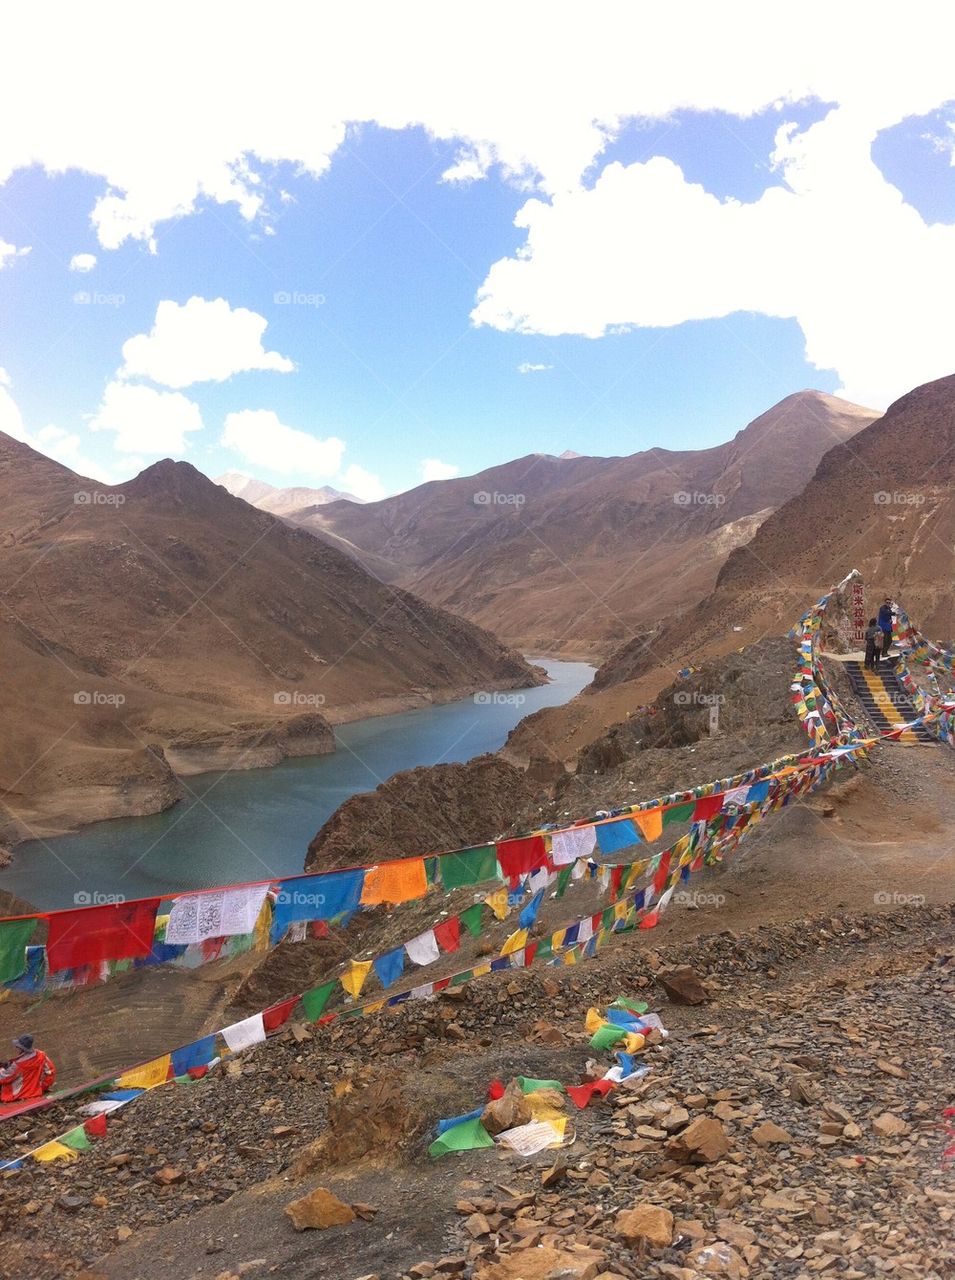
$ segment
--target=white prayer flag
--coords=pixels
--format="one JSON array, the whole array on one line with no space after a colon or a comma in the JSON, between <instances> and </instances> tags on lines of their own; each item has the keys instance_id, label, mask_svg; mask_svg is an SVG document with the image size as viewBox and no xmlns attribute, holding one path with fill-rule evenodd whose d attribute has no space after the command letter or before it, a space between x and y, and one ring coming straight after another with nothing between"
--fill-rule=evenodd
<instances>
[{"instance_id":1,"label":"white prayer flag","mask_svg":"<svg viewBox=\"0 0 955 1280\"><path fill-rule=\"evenodd\" d=\"M165 942L170 945L192 945L213 937L223 937L253 932L269 886L266 884L177 897L173 904L166 930Z\"/></svg>"},{"instance_id":2,"label":"white prayer flag","mask_svg":"<svg viewBox=\"0 0 955 1280\"><path fill-rule=\"evenodd\" d=\"M581 858L589 856L594 851L596 840L594 829L592 825L572 828L552 833L551 857L555 866L569 865Z\"/></svg>"},{"instance_id":3,"label":"white prayer flag","mask_svg":"<svg viewBox=\"0 0 955 1280\"><path fill-rule=\"evenodd\" d=\"M406 953L411 961L420 966L432 963L438 959L440 954L434 931L429 930L404 944Z\"/></svg>"},{"instance_id":4,"label":"white prayer flag","mask_svg":"<svg viewBox=\"0 0 955 1280\"><path fill-rule=\"evenodd\" d=\"M256 1044L264 1042L266 1038L262 1012L222 1029L221 1033L231 1051L235 1053L240 1053Z\"/></svg>"}]
</instances>

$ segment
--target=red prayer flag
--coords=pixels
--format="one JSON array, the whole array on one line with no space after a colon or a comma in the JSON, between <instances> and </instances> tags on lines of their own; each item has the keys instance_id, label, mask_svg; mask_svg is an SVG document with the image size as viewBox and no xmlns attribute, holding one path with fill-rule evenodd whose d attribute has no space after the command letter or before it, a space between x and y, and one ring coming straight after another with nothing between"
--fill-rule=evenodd
<instances>
[{"instance_id":1,"label":"red prayer flag","mask_svg":"<svg viewBox=\"0 0 955 1280\"><path fill-rule=\"evenodd\" d=\"M531 967L538 947L538 941L532 941L527 944L524 949L524 963L525 967Z\"/></svg>"},{"instance_id":2,"label":"red prayer flag","mask_svg":"<svg viewBox=\"0 0 955 1280\"><path fill-rule=\"evenodd\" d=\"M460 917L454 916L434 926L433 932L437 943L442 951L451 952L459 949L460 941Z\"/></svg>"},{"instance_id":3,"label":"red prayer flag","mask_svg":"<svg viewBox=\"0 0 955 1280\"><path fill-rule=\"evenodd\" d=\"M722 792L699 798L696 802L692 817L692 821L708 820L717 814L721 809L725 796Z\"/></svg>"},{"instance_id":4,"label":"red prayer flag","mask_svg":"<svg viewBox=\"0 0 955 1280\"><path fill-rule=\"evenodd\" d=\"M275 1030L287 1022L299 1000L299 996L294 996L263 1011L263 1026L267 1033Z\"/></svg>"},{"instance_id":5,"label":"red prayer flag","mask_svg":"<svg viewBox=\"0 0 955 1280\"><path fill-rule=\"evenodd\" d=\"M489 1099L493 1101L503 1097L505 1090L504 1084L499 1080L495 1080L491 1082L488 1092Z\"/></svg>"},{"instance_id":6,"label":"red prayer flag","mask_svg":"<svg viewBox=\"0 0 955 1280\"><path fill-rule=\"evenodd\" d=\"M669 849L662 855L658 870L653 881L653 887L656 894L660 895L665 889L669 873L671 855L671 851Z\"/></svg>"},{"instance_id":7,"label":"red prayer flag","mask_svg":"<svg viewBox=\"0 0 955 1280\"><path fill-rule=\"evenodd\" d=\"M598 1080L575 1086L568 1086L565 1091L579 1109L584 1109L595 1095L604 1096L614 1088L614 1082L609 1080Z\"/></svg>"},{"instance_id":8,"label":"red prayer flag","mask_svg":"<svg viewBox=\"0 0 955 1280\"><path fill-rule=\"evenodd\" d=\"M202 1078L208 1073L209 1069L208 1063L203 1065L187 1068L186 1074L192 1079L197 1080Z\"/></svg>"},{"instance_id":9,"label":"red prayer flag","mask_svg":"<svg viewBox=\"0 0 955 1280\"><path fill-rule=\"evenodd\" d=\"M628 868L623 865L617 865L612 870L610 880L610 894L613 899L618 896L624 872Z\"/></svg>"},{"instance_id":10,"label":"red prayer flag","mask_svg":"<svg viewBox=\"0 0 955 1280\"><path fill-rule=\"evenodd\" d=\"M91 1138L99 1138L105 1136L107 1129L107 1115L105 1112L92 1117L84 1122L83 1128L87 1136Z\"/></svg>"},{"instance_id":11,"label":"red prayer flag","mask_svg":"<svg viewBox=\"0 0 955 1280\"><path fill-rule=\"evenodd\" d=\"M104 961L148 956L152 949L156 915L160 899L152 898L134 902L113 904L51 914L48 918L47 965L50 973L90 964L98 964Z\"/></svg>"},{"instance_id":12,"label":"red prayer flag","mask_svg":"<svg viewBox=\"0 0 955 1280\"><path fill-rule=\"evenodd\" d=\"M498 861L505 877L512 881L547 864L547 855L544 837L539 835L518 839L502 841L496 844Z\"/></svg>"},{"instance_id":13,"label":"red prayer flag","mask_svg":"<svg viewBox=\"0 0 955 1280\"><path fill-rule=\"evenodd\" d=\"M640 922L638 927L641 929L650 929L656 927L659 921L659 911L653 911L646 915Z\"/></svg>"},{"instance_id":14,"label":"red prayer flag","mask_svg":"<svg viewBox=\"0 0 955 1280\"><path fill-rule=\"evenodd\" d=\"M433 992L439 992L447 988L450 984L450 977L435 980L432 986Z\"/></svg>"}]
</instances>

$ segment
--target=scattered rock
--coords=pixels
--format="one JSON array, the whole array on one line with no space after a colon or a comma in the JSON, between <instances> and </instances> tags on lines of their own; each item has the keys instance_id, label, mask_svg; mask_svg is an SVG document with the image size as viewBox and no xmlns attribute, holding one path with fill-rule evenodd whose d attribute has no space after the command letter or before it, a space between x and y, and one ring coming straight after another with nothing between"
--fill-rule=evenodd
<instances>
[{"instance_id":1,"label":"scattered rock","mask_svg":"<svg viewBox=\"0 0 955 1280\"><path fill-rule=\"evenodd\" d=\"M578 1247L573 1249L540 1246L501 1256L475 1271L474 1280L596 1280L600 1265L605 1259L605 1254L585 1247Z\"/></svg>"},{"instance_id":2,"label":"scattered rock","mask_svg":"<svg viewBox=\"0 0 955 1280\"><path fill-rule=\"evenodd\" d=\"M909 1126L900 1118L888 1111L874 1118L871 1122L873 1130L880 1136L885 1137L897 1136L907 1132Z\"/></svg>"},{"instance_id":3,"label":"scattered rock","mask_svg":"<svg viewBox=\"0 0 955 1280\"><path fill-rule=\"evenodd\" d=\"M481 1122L489 1134L494 1136L511 1128L528 1123L533 1119L532 1110L516 1079L512 1079L507 1086L503 1095L487 1104L481 1117Z\"/></svg>"},{"instance_id":4,"label":"scattered rock","mask_svg":"<svg viewBox=\"0 0 955 1280\"><path fill-rule=\"evenodd\" d=\"M654 1204L644 1203L618 1213L615 1225L616 1231L631 1245L649 1244L655 1248L666 1248L672 1243L673 1237L674 1218L672 1212L665 1208Z\"/></svg>"},{"instance_id":5,"label":"scattered rock","mask_svg":"<svg viewBox=\"0 0 955 1280\"><path fill-rule=\"evenodd\" d=\"M317 1188L309 1194L293 1201L286 1206L285 1212L291 1219L295 1230L322 1229L351 1222L356 1219L355 1211L326 1188Z\"/></svg>"},{"instance_id":6,"label":"scattered rock","mask_svg":"<svg viewBox=\"0 0 955 1280\"><path fill-rule=\"evenodd\" d=\"M732 1149L732 1145L721 1122L711 1117L701 1116L695 1119L679 1134L668 1142L666 1150L674 1159L696 1163L711 1163L720 1159Z\"/></svg>"},{"instance_id":7,"label":"scattered rock","mask_svg":"<svg viewBox=\"0 0 955 1280\"><path fill-rule=\"evenodd\" d=\"M656 975L657 980L664 989L671 1002L683 1005L698 1005L703 1003L709 998L702 981L694 970L689 965L682 965L671 969L659 971Z\"/></svg>"},{"instance_id":8,"label":"scattered rock","mask_svg":"<svg viewBox=\"0 0 955 1280\"><path fill-rule=\"evenodd\" d=\"M754 1141L761 1146L767 1146L775 1144L788 1144L794 1141L792 1135L782 1128L771 1121L766 1121L755 1128L751 1135Z\"/></svg>"}]
</instances>

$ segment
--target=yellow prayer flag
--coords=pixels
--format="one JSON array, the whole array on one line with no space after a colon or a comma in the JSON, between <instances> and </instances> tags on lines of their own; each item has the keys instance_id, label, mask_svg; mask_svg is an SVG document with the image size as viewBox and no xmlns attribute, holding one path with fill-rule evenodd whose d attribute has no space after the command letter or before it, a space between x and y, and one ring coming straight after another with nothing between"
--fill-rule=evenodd
<instances>
[{"instance_id":1,"label":"yellow prayer flag","mask_svg":"<svg viewBox=\"0 0 955 1280\"><path fill-rule=\"evenodd\" d=\"M270 899L265 897L254 927L253 940L253 948L256 952L270 949L270 936L272 913L272 907Z\"/></svg>"},{"instance_id":2,"label":"yellow prayer flag","mask_svg":"<svg viewBox=\"0 0 955 1280\"><path fill-rule=\"evenodd\" d=\"M508 913L508 891L504 888L500 888L489 895L484 900L485 904L491 909L497 919L501 920L505 919Z\"/></svg>"},{"instance_id":3,"label":"yellow prayer flag","mask_svg":"<svg viewBox=\"0 0 955 1280\"><path fill-rule=\"evenodd\" d=\"M487 962L474 967L472 971L472 978L476 978L487 975L492 971L490 962Z\"/></svg>"},{"instance_id":4,"label":"yellow prayer flag","mask_svg":"<svg viewBox=\"0 0 955 1280\"><path fill-rule=\"evenodd\" d=\"M61 1159L71 1160L77 1158L78 1152L58 1141L54 1140L45 1144L33 1152L33 1158L41 1162L49 1162Z\"/></svg>"},{"instance_id":5,"label":"yellow prayer flag","mask_svg":"<svg viewBox=\"0 0 955 1280\"><path fill-rule=\"evenodd\" d=\"M358 996L363 986L372 965L372 961L359 961L350 960L350 970L339 979L345 991L354 998Z\"/></svg>"},{"instance_id":6,"label":"yellow prayer flag","mask_svg":"<svg viewBox=\"0 0 955 1280\"><path fill-rule=\"evenodd\" d=\"M604 1025L606 1021L595 1007L588 1008L585 1020L585 1030L591 1035Z\"/></svg>"},{"instance_id":7,"label":"yellow prayer flag","mask_svg":"<svg viewBox=\"0 0 955 1280\"><path fill-rule=\"evenodd\" d=\"M555 951L559 949L563 946L566 933L566 929L559 929L554 932L551 939L552 945L552 949Z\"/></svg>"},{"instance_id":8,"label":"yellow prayer flag","mask_svg":"<svg viewBox=\"0 0 955 1280\"><path fill-rule=\"evenodd\" d=\"M522 949L527 944L529 933L528 929L518 929L507 938L501 950L500 955L505 956Z\"/></svg>"},{"instance_id":9,"label":"yellow prayer flag","mask_svg":"<svg viewBox=\"0 0 955 1280\"><path fill-rule=\"evenodd\" d=\"M149 1089L165 1083L168 1077L171 1063L171 1055L166 1054L145 1064L125 1072L118 1077L116 1083L118 1088L126 1089L130 1088Z\"/></svg>"},{"instance_id":10,"label":"yellow prayer flag","mask_svg":"<svg viewBox=\"0 0 955 1280\"><path fill-rule=\"evenodd\" d=\"M632 1054L637 1053L642 1051L645 1045L645 1037L639 1033L631 1032L627 1032L625 1042L620 1046L624 1052Z\"/></svg>"},{"instance_id":11,"label":"yellow prayer flag","mask_svg":"<svg viewBox=\"0 0 955 1280\"><path fill-rule=\"evenodd\" d=\"M364 1007L364 1016L370 1016L379 1012L385 1007L386 1001L384 1000L380 1000Z\"/></svg>"}]
</instances>

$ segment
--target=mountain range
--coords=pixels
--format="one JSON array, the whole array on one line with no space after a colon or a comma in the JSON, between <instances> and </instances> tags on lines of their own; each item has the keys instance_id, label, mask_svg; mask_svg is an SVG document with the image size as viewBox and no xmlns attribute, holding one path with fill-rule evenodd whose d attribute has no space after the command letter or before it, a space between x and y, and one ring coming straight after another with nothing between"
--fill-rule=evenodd
<instances>
[{"instance_id":1,"label":"mountain range","mask_svg":"<svg viewBox=\"0 0 955 1280\"><path fill-rule=\"evenodd\" d=\"M656 447L622 457L531 454L470 477L431 482L375 503L335 501L282 514L358 559L370 572L495 631L507 642L525 651L585 657L605 656L636 632L656 626L661 618L687 609L711 589L729 552L747 542L772 511L800 492L828 448L845 441L876 418L875 412L814 390L789 396L743 428L728 442L708 449L680 452Z\"/></svg>"},{"instance_id":2,"label":"mountain range","mask_svg":"<svg viewBox=\"0 0 955 1280\"><path fill-rule=\"evenodd\" d=\"M116 814L153 812L177 798L178 776L211 768L248 767L333 749L331 723L492 689L539 684L542 674L484 630L372 577L351 556L232 495L185 462L161 461L118 487L99 485L0 433L0 656L5 676L0 692L4 732L0 745L0 844Z\"/></svg>"}]
</instances>

